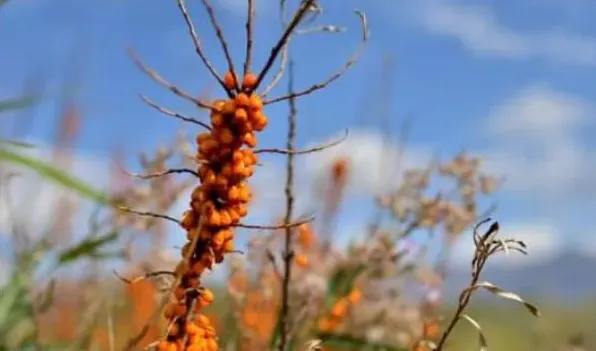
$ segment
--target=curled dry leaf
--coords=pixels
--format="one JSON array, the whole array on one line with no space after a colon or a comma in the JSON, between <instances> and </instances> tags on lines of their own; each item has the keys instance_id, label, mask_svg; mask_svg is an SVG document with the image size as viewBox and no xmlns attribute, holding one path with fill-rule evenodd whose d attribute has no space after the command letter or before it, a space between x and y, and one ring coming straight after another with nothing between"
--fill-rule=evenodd
<instances>
[{"instance_id":1,"label":"curled dry leaf","mask_svg":"<svg viewBox=\"0 0 596 351\"><path fill-rule=\"evenodd\" d=\"M468 322L477 330L479 339L479 344L480 346L479 351L488 351L488 345L487 340L485 336L479 323L473 319L473 318L466 314L461 314L459 318L462 319L466 320Z\"/></svg>"}]
</instances>

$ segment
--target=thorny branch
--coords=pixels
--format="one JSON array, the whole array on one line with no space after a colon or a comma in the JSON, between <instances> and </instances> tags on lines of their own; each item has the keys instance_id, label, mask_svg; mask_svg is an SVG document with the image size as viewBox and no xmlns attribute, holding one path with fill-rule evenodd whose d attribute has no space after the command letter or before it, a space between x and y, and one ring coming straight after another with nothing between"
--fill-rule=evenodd
<instances>
[{"instance_id":1,"label":"thorny branch","mask_svg":"<svg viewBox=\"0 0 596 351\"><path fill-rule=\"evenodd\" d=\"M232 92L227 89L223 80L217 72L213 65L207 58L204 52L201 41L197 34L192 20L185 5L184 0L177 0L178 6L183 16L194 45L195 47L195 51L199 56L204 64L207 68L211 74L218 82L231 98Z\"/></svg>"},{"instance_id":2,"label":"thorny branch","mask_svg":"<svg viewBox=\"0 0 596 351\"><path fill-rule=\"evenodd\" d=\"M255 154L264 153L273 153L290 155L303 155L318 152L332 147L337 145L346 140L349 135L348 129L346 129L344 135L339 139L323 145L303 150L287 149L279 149L275 148L263 149L255 150Z\"/></svg>"},{"instance_id":3,"label":"thorny branch","mask_svg":"<svg viewBox=\"0 0 596 351\"><path fill-rule=\"evenodd\" d=\"M228 70L236 77L235 71L236 72L226 39L225 38L221 27L218 22L216 17L212 6L209 0L202 0L204 6L208 13L210 20L212 26L215 30L225 56L226 60L228 64ZM238 80L236 80L236 91L239 91ZM226 91L228 90L226 87Z\"/></svg>"},{"instance_id":4,"label":"thorny branch","mask_svg":"<svg viewBox=\"0 0 596 351\"><path fill-rule=\"evenodd\" d=\"M276 45L272 48L271 53L264 66L261 70L258 76L254 89L257 89L271 68L273 64L280 52L286 45L290 37L294 30L298 25L311 8L311 6L315 4L316 0L304 0L296 12Z\"/></svg>"},{"instance_id":5,"label":"thorny branch","mask_svg":"<svg viewBox=\"0 0 596 351\"><path fill-rule=\"evenodd\" d=\"M362 37L360 45L356 52L353 55L337 72L324 81L313 85L307 89L283 96L264 101L265 105L286 100L293 97L294 98L307 95L313 92L324 88L345 74L345 72L357 62L361 55L369 38L368 22L365 13L361 11L355 10L354 12L359 16L362 26Z\"/></svg>"},{"instance_id":6,"label":"thorny branch","mask_svg":"<svg viewBox=\"0 0 596 351\"><path fill-rule=\"evenodd\" d=\"M244 74L245 75L249 73L250 68L252 61L253 39L253 28L255 13L255 5L254 0L248 0L247 15L247 20L245 25L246 35L246 52L243 70Z\"/></svg>"},{"instance_id":7,"label":"thorny branch","mask_svg":"<svg viewBox=\"0 0 596 351\"><path fill-rule=\"evenodd\" d=\"M198 178L199 178L199 176L197 172L191 169L183 168L179 168L175 169L169 169L161 172L157 172L148 174L144 174L132 173L122 169L127 175L138 178L143 179L148 179L161 177L166 175L175 174L191 174Z\"/></svg>"},{"instance_id":8,"label":"thorny branch","mask_svg":"<svg viewBox=\"0 0 596 351\"><path fill-rule=\"evenodd\" d=\"M282 295L280 321L280 334L279 351L285 351L288 343L289 313L289 299L292 262L294 254L292 246L292 230L288 225L292 218L294 207L294 194L293 190L294 182L294 160L295 154L293 153L296 133L296 108L295 99L289 98L289 108L287 146L288 153L286 170L287 174L285 189L286 201L286 212L284 220L284 224L286 224L283 258L283 266ZM290 59L289 68L289 73L288 92L292 95L294 88L294 81L293 63Z\"/></svg>"},{"instance_id":9,"label":"thorny branch","mask_svg":"<svg viewBox=\"0 0 596 351\"><path fill-rule=\"evenodd\" d=\"M190 94L182 90L176 86L166 80L162 77L154 70L150 68L142 62L136 53L132 48L129 48L128 51L134 62L139 69L148 76L155 82L160 85L168 89L178 96L192 102L199 107L207 109L212 108L208 104L194 97Z\"/></svg>"},{"instance_id":10,"label":"thorny branch","mask_svg":"<svg viewBox=\"0 0 596 351\"><path fill-rule=\"evenodd\" d=\"M150 106L162 113L181 120L183 121L192 123L200 126L208 130L211 130L211 127L207 123L200 121L193 117L189 117L176 112L172 111L161 106L151 100L147 97L139 93L139 97L146 103Z\"/></svg>"}]
</instances>

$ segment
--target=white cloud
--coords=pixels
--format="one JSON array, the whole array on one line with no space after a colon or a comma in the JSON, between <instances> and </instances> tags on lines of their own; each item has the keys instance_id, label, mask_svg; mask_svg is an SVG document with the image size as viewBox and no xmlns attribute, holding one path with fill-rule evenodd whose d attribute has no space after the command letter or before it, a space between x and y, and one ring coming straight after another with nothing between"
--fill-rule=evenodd
<instances>
[{"instance_id":1,"label":"white cloud","mask_svg":"<svg viewBox=\"0 0 596 351\"><path fill-rule=\"evenodd\" d=\"M312 154L307 157L306 168L309 175L315 179L320 179L329 174L330 167L336 159L343 158L347 159L350 172L350 185L354 191L361 192L375 193L390 185L395 185L399 180L394 168L400 156L400 150L398 145L390 140L379 131L367 130L357 130L351 131L347 139L338 145L320 152ZM409 146L402 154L401 163L401 168L418 167L428 166L432 156L431 151L420 147ZM339 135L317 144L324 144L337 139Z\"/></svg>"},{"instance_id":2,"label":"white cloud","mask_svg":"<svg viewBox=\"0 0 596 351\"><path fill-rule=\"evenodd\" d=\"M503 252L498 254L491 259L491 264L510 267L518 267L523 265L539 263L549 259L553 257L560 252L561 246L561 239L556 230L553 226L543 223L539 224L529 223L508 223L501 226L499 237L503 239L513 238L524 242L527 246L528 256L517 252L511 251L507 254ZM457 267L469 266L475 249L471 232L463 235L453 248L450 263Z\"/></svg>"},{"instance_id":3,"label":"white cloud","mask_svg":"<svg viewBox=\"0 0 596 351\"><path fill-rule=\"evenodd\" d=\"M3 174L13 173L17 175L9 183L8 189L11 208L6 205L6 196L0 197L1 204L0 211L0 233L8 233L14 223L25 225L24 229L33 237L42 235L53 222L54 209L58 204L60 198L67 196L76 203L77 208L81 209L82 204L81 199L73 196L74 194L66 189L53 183L26 167L8 163L0 163ZM105 188L109 179L110 164L108 160L97 156L85 154L71 154L72 165L71 174L98 189ZM27 152L28 155L42 160L50 160L52 149L36 142L31 142L38 147Z\"/></svg>"},{"instance_id":4,"label":"white cloud","mask_svg":"<svg viewBox=\"0 0 596 351\"><path fill-rule=\"evenodd\" d=\"M545 85L535 85L520 89L511 97L495 108L489 116L487 124L487 132L494 142L491 149L484 153L488 170L502 174L507 177L506 189L534 194L533 196L567 197L584 193L590 189L594 190L593 179L596 174L596 165L590 156L591 152L578 134L580 127L588 125L593 117L594 110L591 104L579 98L553 89Z\"/></svg>"},{"instance_id":5,"label":"white cloud","mask_svg":"<svg viewBox=\"0 0 596 351\"><path fill-rule=\"evenodd\" d=\"M465 4L456 0L420 0L408 11L408 15L413 15L416 22L427 31L435 35L449 37L459 40L466 48L479 55L517 59L541 59L556 63L575 65L596 65L596 38L586 36L576 33L568 32L562 29L552 29L530 32L515 30L502 23L491 8L485 5Z\"/></svg>"}]
</instances>

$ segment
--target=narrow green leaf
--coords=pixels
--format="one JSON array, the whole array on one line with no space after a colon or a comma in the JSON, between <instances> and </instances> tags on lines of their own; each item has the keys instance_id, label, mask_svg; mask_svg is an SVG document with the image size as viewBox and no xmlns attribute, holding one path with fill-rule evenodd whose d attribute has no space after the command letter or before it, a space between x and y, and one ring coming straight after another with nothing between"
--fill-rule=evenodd
<instances>
[{"instance_id":1,"label":"narrow green leaf","mask_svg":"<svg viewBox=\"0 0 596 351\"><path fill-rule=\"evenodd\" d=\"M355 280L367 267L363 264L359 264L354 266L342 267L335 272L331 277L327 293L326 300L328 305L333 304L337 299L346 295L352 290Z\"/></svg>"},{"instance_id":2,"label":"narrow green leaf","mask_svg":"<svg viewBox=\"0 0 596 351\"><path fill-rule=\"evenodd\" d=\"M82 257L101 258L102 254L99 250L105 245L117 239L119 233L115 232L110 232L108 234L94 238L90 238L83 241L77 245L60 253L58 257L58 263L59 265L68 263Z\"/></svg>"},{"instance_id":3,"label":"narrow green leaf","mask_svg":"<svg viewBox=\"0 0 596 351\"><path fill-rule=\"evenodd\" d=\"M5 149L0 149L0 161L6 161L24 166L34 171L49 180L76 192L80 195L103 204L108 204L109 200L105 194L97 190L78 179L57 168L50 164L43 162L32 157L13 152Z\"/></svg>"},{"instance_id":4,"label":"narrow green leaf","mask_svg":"<svg viewBox=\"0 0 596 351\"><path fill-rule=\"evenodd\" d=\"M0 101L0 113L12 110L25 108L33 105L41 100L41 95L37 94L33 95L28 95L24 96ZM0 0L0 6L4 5L7 0Z\"/></svg>"},{"instance_id":5,"label":"narrow green leaf","mask_svg":"<svg viewBox=\"0 0 596 351\"><path fill-rule=\"evenodd\" d=\"M28 148L33 148L36 147L32 144L20 141L14 140L4 139L0 138L0 145L6 145L15 147Z\"/></svg>"},{"instance_id":6,"label":"narrow green leaf","mask_svg":"<svg viewBox=\"0 0 596 351\"><path fill-rule=\"evenodd\" d=\"M38 301L40 301L37 308L39 313L44 313L50 308L54 301L56 281L55 279L52 279L49 284L48 286L42 294L38 297Z\"/></svg>"}]
</instances>

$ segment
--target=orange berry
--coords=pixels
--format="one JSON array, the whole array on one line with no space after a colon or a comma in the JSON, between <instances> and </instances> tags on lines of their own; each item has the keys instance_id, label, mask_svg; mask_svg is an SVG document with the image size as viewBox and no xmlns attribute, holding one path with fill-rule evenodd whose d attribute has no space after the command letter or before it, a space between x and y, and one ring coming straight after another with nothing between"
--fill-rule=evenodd
<instances>
[{"instance_id":1,"label":"orange berry","mask_svg":"<svg viewBox=\"0 0 596 351\"><path fill-rule=\"evenodd\" d=\"M254 89L256 85L258 77L253 73L248 73L243 77L242 88L245 89Z\"/></svg>"},{"instance_id":2,"label":"orange berry","mask_svg":"<svg viewBox=\"0 0 596 351\"><path fill-rule=\"evenodd\" d=\"M193 265L192 269L195 274L200 275L203 273L206 268L206 266L201 262L197 262Z\"/></svg>"},{"instance_id":3,"label":"orange berry","mask_svg":"<svg viewBox=\"0 0 596 351\"><path fill-rule=\"evenodd\" d=\"M266 128L268 124L268 120L266 116L262 114L260 114L256 116L252 122L254 129L258 131L262 131Z\"/></svg>"},{"instance_id":4,"label":"orange berry","mask_svg":"<svg viewBox=\"0 0 596 351\"><path fill-rule=\"evenodd\" d=\"M226 100L221 109L221 112L225 115L230 115L234 113L236 109L236 105L234 101L235 100Z\"/></svg>"},{"instance_id":5,"label":"orange berry","mask_svg":"<svg viewBox=\"0 0 596 351\"><path fill-rule=\"evenodd\" d=\"M228 71L224 76L224 85L225 85L227 89L234 89L236 86L236 78L234 74L232 72Z\"/></svg>"},{"instance_id":6,"label":"orange berry","mask_svg":"<svg viewBox=\"0 0 596 351\"><path fill-rule=\"evenodd\" d=\"M207 289L203 289L201 293L200 298L202 300L208 305L212 303L214 299L214 295L211 291Z\"/></svg>"},{"instance_id":7,"label":"orange berry","mask_svg":"<svg viewBox=\"0 0 596 351\"><path fill-rule=\"evenodd\" d=\"M298 255L295 257L295 261L299 266L304 267L308 266L308 258L304 255Z\"/></svg>"},{"instance_id":8,"label":"orange berry","mask_svg":"<svg viewBox=\"0 0 596 351\"><path fill-rule=\"evenodd\" d=\"M196 217L193 211L189 210L188 210L184 212L183 217L181 223L181 225L184 229L188 230L193 227L197 224Z\"/></svg>"},{"instance_id":9,"label":"orange berry","mask_svg":"<svg viewBox=\"0 0 596 351\"><path fill-rule=\"evenodd\" d=\"M174 307L174 315L180 317L182 317L186 312L186 306L182 304L176 304Z\"/></svg>"},{"instance_id":10,"label":"orange berry","mask_svg":"<svg viewBox=\"0 0 596 351\"><path fill-rule=\"evenodd\" d=\"M258 110L262 109L263 105L263 101L262 101L261 97L256 94L251 94L248 105L251 110Z\"/></svg>"},{"instance_id":11,"label":"orange berry","mask_svg":"<svg viewBox=\"0 0 596 351\"><path fill-rule=\"evenodd\" d=\"M221 142L223 144L228 145L234 142L235 137L231 129L227 128L223 128L218 131L218 138Z\"/></svg>"},{"instance_id":12,"label":"orange berry","mask_svg":"<svg viewBox=\"0 0 596 351\"><path fill-rule=\"evenodd\" d=\"M227 209L223 208L220 212L221 221L221 225L225 227L231 225L232 221L230 214Z\"/></svg>"},{"instance_id":13,"label":"orange berry","mask_svg":"<svg viewBox=\"0 0 596 351\"><path fill-rule=\"evenodd\" d=\"M215 112L211 114L211 121L213 125L213 126L218 127L222 126L224 123L224 115L220 113L216 112Z\"/></svg>"},{"instance_id":14,"label":"orange berry","mask_svg":"<svg viewBox=\"0 0 596 351\"><path fill-rule=\"evenodd\" d=\"M235 250L234 244L233 240L229 240L225 242L224 247L224 251L227 252L231 252Z\"/></svg>"},{"instance_id":15,"label":"orange berry","mask_svg":"<svg viewBox=\"0 0 596 351\"><path fill-rule=\"evenodd\" d=\"M358 289L354 289L348 296L348 300L353 304L357 304L360 301L362 297L362 293Z\"/></svg>"},{"instance_id":16,"label":"orange berry","mask_svg":"<svg viewBox=\"0 0 596 351\"><path fill-rule=\"evenodd\" d=\"M207 341L206 347L208 351L217 351L218 349L218 345L215 339L211 338L210 337Z\"/></svg>"},{"instance_id":17,"label":"orange berry","mask_svg":"<svg viewBox=\"0 0 596 351\"><path fill-rule=\"evenodd\" d=\"M248 95L244 93L239 93L235 98L235 102L236 106L242 107L246 107L249 106L251 100L250 99Z\"/></svg>"},{"instance_id":18,"label":"orange berry","mask_svg":"<svg viewBox=\"0 0 596 351\"><path fill-rule=\"evenodd\" d=\"M157 351L167 351L168 346L168 342L164 340L163 340L159 342L156 347Z\"/></svg>"},{"instance_id":19,"label":"orange berry","mask_svg":"<svg viewBox=\"0 0 596 351\"><path fill-rule=\"evenodd\" d=\"M347 300L343 299L341 299L335 303L331 310L331 314L333 317L340 318L346 315L348 305Z\"/></svg>"},{"instance_id":20,"label":"orange berry","mask_svg":"<svg viewBox=\"0 0 596 351\"><path fill-rule=\"evenodd\" d=\"M243 136L242 140L247 146L253 148L257 145L257 141L256 137L254 133L247 133Z\"/></svg>"},{"instance_id":21,"label":"orange berry","mask_svg":"<svg viewBox=\"0 0 596 351\"><path fill-rule=\"evenodd\" d=\"M238 110L237 108L234 114L234 119L236 123L240 123L244 122L248 120L248 115L246 110L242 108L239 108Z\"/></svg>"}]
</instances>

